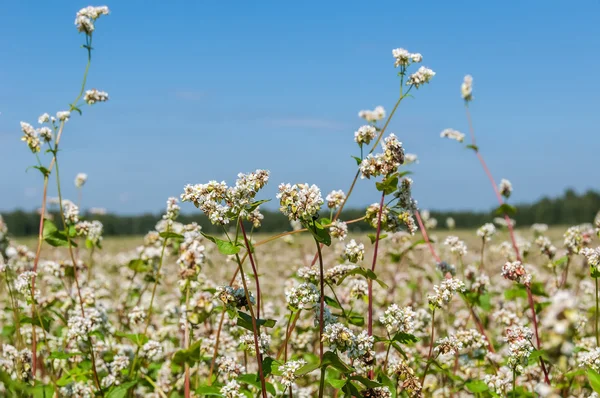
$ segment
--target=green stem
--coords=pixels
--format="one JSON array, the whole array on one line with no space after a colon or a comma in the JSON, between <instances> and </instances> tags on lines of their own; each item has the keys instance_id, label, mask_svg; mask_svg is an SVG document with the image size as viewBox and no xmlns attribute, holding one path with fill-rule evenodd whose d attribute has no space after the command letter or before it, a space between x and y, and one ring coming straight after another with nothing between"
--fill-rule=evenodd
<instances>
[{"instance_id":1,"label":"green stem","mask_svg":"<svg viewBox=\"0 0 600 398\"><path fill-rule=\"evenodd\" d=\"M600 347L600 341L598 333L598 278L596 278L596 322L596 347Z\"/></svg>"},{"instance_id":2,"label":"green stem","mask_svg":"<svg viewBox=\"0 0 600 398\"><path fill-rule=\"evenodd\" d=\"M327 368L323 367L321 369L321 375L319 387L319 393L318 397L321 398L323 398L325 383L325 375L326 369Z\"/></svg>"}]
</instances>

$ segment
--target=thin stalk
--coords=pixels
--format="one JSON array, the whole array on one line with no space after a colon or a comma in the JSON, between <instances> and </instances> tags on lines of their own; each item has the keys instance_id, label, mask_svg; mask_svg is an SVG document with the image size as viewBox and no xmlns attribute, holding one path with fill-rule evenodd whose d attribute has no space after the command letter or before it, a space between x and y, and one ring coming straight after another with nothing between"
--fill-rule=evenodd
<instances>
[{"instance_id":1,"label":"thin stalk","mask_svg":"<svg viewBox=\"0 0 600 398\"><path fill-rule=\"evenodd\" d=\"M220 336L224 320L225 314L225 309L221 314L221 316L218 327L216 337L215 347L213 355L211 362L207 384L210 386L212 383L212 376L218 353L218 348L220 341Z\"/></svg>"},{"instance_id":2,"label":"thin stalk","mask_svg":"<svg viewBox=\"0 0 600 398\"><path fill-rule=\"evenodd\" d=\"M190 344L190 332L189 323L187 320L187 312L189 309L190 287L190 284L188 280L186 288L186 297L185 301L186 309L186 316L184 332L184 349L187 350ZM190 389L190 370L189 365L186 360L185 367L184 394L184 398L190 398L191 394Z\"/></svg>"},{"instance_id":3,"label":"thin stalk","mask_svg":"<svg viewBox=\"0 0 600 398\"><path fill-rule=\"evenodd\" d=\"M291 323L287 329L286 333L286 337L284 343L277 352L276 359L278 360L283 352L285 347L287 347L292 332L295 327L297 321L298 321L301 310L298 310L295 315Z\"/></svg>"},{"instance_id":4,"label":"thin stalk","mask_svg":"<svg viewBox=\"0 0 600 398\"><path fill-rule=\"evenodd\" d=\"M323 341L322 341L324 325L323 326L324 320L324 271L322 255L320 243L315 239L315 241L317 248L317 253L319 262L320 280L320 302L319 325L319 353L320 363L323 359ZM320 393L322 394L322 390ZM315 231L316 233L316 226Z\"/></svg>"},{"instance_id":5,"label":"thin stalk","mask_svg":"<svg viewBox=\"0 0 600 398\"><path fill-rule=\"evenodd\" d=\"M594 278L596 279L596 347L600 347L600 343L598 331L598 278Z\"/></svg>"},{"instance_id":6,"label":"thin stalk","mask_svg":"<svg viewBox=\"0 0 600 398\"><path fill-rule=\"evenodd\" d=\"M490 182L491 183L499 205L503 205L504 202L493 177L486 163L478 149L476 149L476 154ZM539 334L537 320L537 316L535 309L534 302L530 286L527 286L527 292L529 304L531 309L537 346L537 350L541 350L541 345ZM514 232L514 228L508 214L504 213L504 217L506 221L513 248L515 252L518 261L522 262L522 260L515 236ZM469 125L469 129L474 145L475 141L474 142L475 135L470 113L468 107L465 102L465 108ZM540 365L543 371L546 384L550 384L547 369L541 356L540 359Z\"/></svg>"},{"instance_id":7,"label":"thin stalk","mask_svg":"<svg viewBox=\"0 0 600 398\"><path fill-rule=\"evenodd\" d=\"M261 302L261 293L258 273L252 252L252 249L248 240L244 226L241 218L239 218L239 224L244 240L245 245L247 250L248 257L249 257L253 272L257 291L257 318L260 318Z\"/></svg>"},{"instance_id":8,"label":"thin stalk","mask_svg":"<svg viewBox=\"0 0 600 398\"><path fill-rule=\"evenodd\" d=\"M72 242L68 230L66 234L69 254L73 265L74 275L73 277L75 282L76 288L80 303L82 317L86 317L84 309L84 304L78 279L77 263L74 255ZM57 191L59 199L59 206L61 218L64 226L66 227L66 222L64 212L60 181L59 166L57 158L58 137L55 147L54 157L53 157L56 170ZM95 356L91 339L88 334L87 338L90 351L90 357L92 364L92 369L95 382L101 396L105 396L100 383L99 377L97 371Z\"/></svg>"},{"instance_id":9,"label":"thin stalk","mask_svg":"<svg viewBox=\"0 0 600 398\"><path fill-rule=\"evenodd\" d=\"M150 324L153 313L153 306L159 281L160 276L160 272L163 266L165 250L167 245L168 238L164 238L159 261L159 264L157 268L149 306L143 334L146 335ZM129 373L130 378L134 371L138 360L141 347L138 345L136 352L133 359ZM138 304L141 299L145 291L142 291L138 300ZM168 233L171 225L167 225L166 233Z\"/></svg>"},{"instance_id":10,"label":"thin stalk","mask_svg":"<svg viewBox=\"0 0 600 398\"><path fill-rule=\"evenodd\" d=\"M426 366L421 380L421 385L423 386L424 385L424 381L431 363L431 359L433 350L434 338L435 312L435 308L432 312L432 321L430 343L429 352L428 354Z\"/></svg>"},{"instance_id":11,"label":"thin stalk","mask_svg":"<svg viewBox=\"0 0 600 398\"><path fill-rule=\"evenodd\" d=\"M483 271L484 269L484 262L485 244L485 238L483 238L482 241L481 254L480 267L480 271Z\"/></svg>"},{"instance_id":12,"label":"thin stalk","mask_svg":"<svg viewBox=\"0 0 600 398\"><path fill-rule=\"evenodd\" d=\"M246 297L246 299L252 322L254 339L257 361L259 377L260 377L262 398L267 398L266 391L265 377L264 376L262 366L262 356L258 340L259 336L259 331L253 307L251 303L249 292L246 281L241 260L238 254L235 254Z\"/></svg>"},{"instance_id":13,"label":"thin stalk","mask_svg":"<svg viewBox=\"0 0 600 398\"><path fill-rule=\"evenodd\" d=\"M423 223L421 218L420 213L417 209L416 211L415 209L414 214L416 218L423 237L425 241L429 248L430 252L438 264L442 261L441 260L437 254L428 236L427 231Z\"/></svg>"},{"instance_id":14,"label":"thin stalk","mask_svg":"<svg viewBox=\"0 0 600 398\"><path fill-rule=\"evenodd\" d=\"M288 322L286 328L286 337L284 343L284 363L287 362L288 356L288 332L292 322L292 320L294 313L293 311L290 311L290 315L288 319Z\"/></svg>"},{"instance_id":15,"label":"thin stalk","mask_svg":"<svg viewBox=\"0 0 600 398\"><path fill-rule=\"evenodd\" d=\"M44 174L43 194L41 212L39 227L38 238L36 253L34 260L33 271L34 273L32 279L32 291L35 291L35 286L37 270L40 257L43 240L43 228L46 210L46 205L48 181L48 174ZM35 370L37 367L37 342L35 336L35 328L33 328L32 351L32 367L34 370L34 379L35 377ZM35 301L33 299L31 306L32 317L37 311Z\"/></svg>"},{"instance_id":16,"label":"thin stalk","mask_svg":"<svg viewBox=\"0 0 600 398\"><path fill-rule=\"evenodd\" d=\"M373 258L371 270L374 272L376 267L379 241L381 230L381 220L384 206L385 192L382 192L378 214L376 237ZM368 281L368 335L371 336L373 335L373 282L371 278ZM369 378L372 379L374 374L372 369L368 373Z\"/></svg>"},{"instance_id":17,"label":"thin stalk","mask_svg":"<svg viewBox=\"0 0 600 398\"><path fill-rule=\"evenodd\" d=\"M323 398L325 383L325 375L326 369L324 366L321 370L321 376L319 386L319 393L318 397L321 398Z\"/></svg>"},{"instance_id":18,"label":"thin stalk","mask_svg":"<svg viewBox=\"0 0 600 398\"><path fill-rule=\"evenodd\" d=\"M530 308L531 308L532 315L536 340L536 348L541 351L541 344L539 336L538 331L537 317L535 311L535 307L533 297L530 286L526 286L527 294ZM550 384L547 370L544 362L541 356L540 356L539 360L542 370L544 374L544 377L546 384Z\"/></svg>"}]
</instances>

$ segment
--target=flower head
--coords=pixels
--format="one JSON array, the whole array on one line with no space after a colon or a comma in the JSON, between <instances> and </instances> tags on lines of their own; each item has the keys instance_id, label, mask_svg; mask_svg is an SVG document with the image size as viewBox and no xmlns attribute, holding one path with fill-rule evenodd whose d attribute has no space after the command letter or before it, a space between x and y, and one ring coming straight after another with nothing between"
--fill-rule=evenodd
<instances>
[{"instance_id":1,"label":"flower head","mask_svg":"<svg viewBox=\"0 0 600 398\"><path fill-rule=\"evenodd\" d=\"M467 102L471 101L473 97L472 96L472 91L473 79L471 75L466 75L461 86L461 95L463 99Z\"/></svg>"}]
</instances>

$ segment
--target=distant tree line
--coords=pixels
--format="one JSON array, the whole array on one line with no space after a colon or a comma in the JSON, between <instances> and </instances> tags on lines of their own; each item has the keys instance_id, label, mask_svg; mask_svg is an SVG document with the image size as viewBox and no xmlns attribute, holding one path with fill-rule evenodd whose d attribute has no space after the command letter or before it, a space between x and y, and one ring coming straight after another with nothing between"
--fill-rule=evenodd
<instances>
[{"instance_id":1,"label":"distant tree line","mask_svg":"<svg viewBox=\"0 0 600 398\"><path fill-rule=\"evenodd\" d=\"M573 225L592 222L600 208L600 193L595 191L588 191L582 194L578 194L572 190L566 190L562 196L555 198L544 198L532 204L522 204L516 205L516 213L510 217L515 219L517 226L524 226L536 223L545 223L551 225ZM142 235L154 229L157 222L161 219L161 214L146 214L130 216L112 214L96 215L85 215L85 219L95 219L104 223L104 236ZM438 229L445 229L445 220L450 217L455 220L456 228L475 228L493 220L497 216L494 210L477 212L471 211L431 211L431 217L438 219ZM39 215L35 212L16 210L11 212L1 212L8 227L11 236L30 236L37 235L39 226ZM260 232L279 232L291 229L288 219L277 211L264 209L264 218ZM207 233L221 232L220 227L213 226L199 211L192 214L181 214L178 220L183 223L198 222ZM364 216L364 209L350 209L343 211L340 220L352 220ZM356 232L370 230L370 226L363 221L349 225L349 230ZM55 220L60 220L59 214L53 214Z\"/></svg>"}]
</instances>

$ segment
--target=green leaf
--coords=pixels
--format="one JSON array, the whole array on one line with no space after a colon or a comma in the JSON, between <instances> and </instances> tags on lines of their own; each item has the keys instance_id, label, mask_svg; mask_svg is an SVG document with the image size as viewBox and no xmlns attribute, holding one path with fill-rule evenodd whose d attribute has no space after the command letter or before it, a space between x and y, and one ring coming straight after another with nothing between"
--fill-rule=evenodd
<instances>
[{"instance_id":1,"label":"green leaf","mask_svg":"<svg viewBox=\"0 0 600 398\"><path fill-rule=\"evenodd\" d=\"M324 367L331 366L340 371L344 373L349 373L355 370L348 365L343 362L334 352L328 350L323 356L323 360L320 367Z\"/></svg>"},{"instance_id":2,"label":"green leaf","mask_svg":"<svg viewBox=\"0 0 600 398\"><path fill-rule=\"evenodd\" d=\"M336 389L340 389L349 381L346 379L340 379L328 378L327 377L326 382Z\"/></svg>"},{"instance_id":3,"label":"green leaf","mask_svg":"<svg viewBox=\"0 0 600 398\"><path fill-rule=\"evenodd\" d=\"M28 390L30 394L29 396L33 398L50 398L54 396L53 386L45 385L38 384L38 385L32 387Z\"/></svg>"},{"instance_id":4,"label":"green leaf","mask_svg":"<svg viewBox=\"0 0 600 398\"><path fill-rule=\"evenodd\" d=\"M466 148L474 150L476 152L478 152L478 146L470 144L465 146L467 147Z\"/></svg>"},{"instance_id":5,"label":"green leaf","mask_svg":"<svg viewBox=\"0 0 600 398\"><path fill-rule=\"evenodd\" d=\"M159 236L165 239L169 239L170 238L182 240L184 239L183 235L178 234L174 232L166 231L159 233Z\"/></svg>"},{"instance_id":6,"label":"green leaf","mask_svg":"<svg viewBox=\"0 0 600 398\"><path fill-rule=\"evenodd\" d=\"M314 224L310 224L306 225L307 228L313 236L317 242L323 243L327 246L331 246L331 238L328 229L323 227L321 223L317 221L314 221Z\"/></svg>"},{"instance_id":7,"label":"green leaf","mask_svg":"<svg viewBox=\"0 0 600 398\"><path fill-rule=\"evenodd\" d=\"M353 314L348 314L347 317L348 323L349 323L356 326L363 326L365 323L364 317L362 315L351 313Z\"/></svg>"},{"instance_id":8,"label":"green leaf","mask_svg":"<svg viewBox=\"0 0 600 398\"><path fill-rule=\"evenodd\" d=\"M251 316L241 311L238 311L237 325L246 329L253 332L253 325ZM258 327L262 326L270 328L275 327L276 321L272 319L256 319L257 328Z\"/></svg>"},{"instance_id":9,"label":"green leaf","mask_svg":"<svg viewBox=\"0 0 600 398\"><path fill-rule=\"evenodd\" d=\"M42 316L41 318L41 322L42 322L40 325L40 321L38 317L33 318L25 316L23 316L20 320L21 325L22 324L31 324L36 326L43 327L44 330L49 331L49 327L53 319L46 316Z\"/></svg>"},{"instance_id":10,"label":"green leaf","mask_svg":"<svg viewBox=\"0 0 600 398\"><path fill-rule=\"evenodd\" d=\"M369 234L366 236L368 236L372 244L374 244L377 239L377 238L376 234ZM385 234L380 234L379 239L380 240L381 240L387 237L389 235Z\"/></svg>"},{"instance_id":11,"label":"green leaf","mask_svg":"<svg viewBox=\"0 0 600 398\"><path fill-rule=\"evenodd\" d=\"M389 195L395 192L397 188L399 179L398 180L398 175L399 174L395 173L385 178L382 182L378 182L376 183L376 187L378 191L382 191L385 195Z\"/></svg>"},{"instance_id":12,"label":"green leaf","mask_svg":"<svg viewBox=\"0 0 600 398\"><path fill-rule=\"evenodd\" d=\"M220 392L220 387L212 386L199 386L195 391L198 395L203 396L217 396L221 397L222 396Z\"/></svg>"},{"instance_id":13,"label":"green leaf","mask_svg":"<svg viewBox=\"0 0 600 398\"><path fill-rule=\"evenodd\" d=\"M384 373L380 373L378 379L380 380L381 384L387 387L388 387L388 389L392 394L392 398L396 398L397 394L396 390L396 386L394 382Z\"/></svg>"},{"instance_id":14,"label":"green leaf","mask_svg":"<svg viewBox=\"0 0 600 398\"><path fill-rule=\"evenodd\" d=\"M341 305L339 304L337 300L328 296L325 296L324 300L326 304L330 307L337 309L342 309Z\"/></svg>"},{"instance_id":15,"label":"green leaf","mask_svg":"<svg viewBox=\"0 0 600 398\"><path fill-rule=\"evenodd\" d=\"M148 272L152 270L152 267L144 261L140 259L132 259L128 264L128 268L129 268L134 271L139 273L143 273Z\"/></svg>"},{"instance_id":16,"label":"green leaf","mask_svg":"<svg viewBox=\"0 0 600 398\"><path fill-rule=\"evenodd\" d=\"M137 385L138 381L139 380L134 380L136 381L132 381L120 384L119 386L113 387L113 388L109 390L108 394L106 394L106 398L123 398L127 395L128 390Z\"/></svg>"},{"instance_id":17,"label":"green leaf","mask_svg":"<svg viewBox=\"0 0 600 398\"><path fill-rule=\"evenodd\" d=\"M516 286L509 289L504 292L505 299L509 300L513 300L517 298L527 299L527 293L526 289L522 286Z\"/></svg>"},{"instance_id":18,"label":"green leaf","mask_svg":"<svg viewBox=\"0 0 600 398\"><path fill-rule=\"evenodd\" d=\"M245 374L237 377L237 381L251 385L255 387L260 391L262 389L260 380L257 374ZM272 396L276 395L276 391L273 385L269 382L265 383L265 388Z\"/></svg>"},{"instance_id":19,"label":"green leaf","mask_svg":"<svg viewBox=\"0 0 600 398\"><path fill-rule=\"evenodd\" d=\"M118 332L114 334L116 335L116 336L125 338L131 341L135 344L139 346L141 346L148 342L149 338L144 334L140 333L136 334L129 334L121 332Z\"/></svg>"},{"instance_id":20,"label":"green leaf","mask_svg":"<svg viewBox=\"0 0 600 398\"><path fill-rule=\"evenodd\" d=\"M274 359L268 356L264 358L263 357L262 365L263 373L264 377L265 377L269 376L272 372L273 364L275 361Z\"/></svg>"},{"instance_id":21,"label":"green leaf","mask_svg":"<svg viewBox=\"0 0 600 398\"><path fill-rule=\"evenodd\" d=\"M516 214L517 210L515 206L510 205L506 203L505 203L500 206L494 211L495 215L500 216L507 215L512 216Z\"/></svg>"},{"instance_id":22,"label":"green leaf","mask_svg":"<svg viewBox=\"0 0 600 398\"><path fill-rule=\"evenodd\" d=\"M361 158L354 156L350 156L356 161L357 165L360 165L362 162Z\"/></svg>"},{"instance_id":23,"label":"green leaf","mask_svg":"<svg viewBox=\"0 0 600 398\"><path fill-rule=\"evenodd\" d=\"M83 355L83 353L75 352L71 353L59 352L52 352L48 357L48 359L67 359L72 357L77 356Z\"/></svg>"},{"instance_id":24,"label":"green leaf","mask_svg":"<svg viewBox=\"0 0 600 398\"><path fill-rule=\"evenodd\" d=\"M479 393L487 391L489 388L487 384L482 380L472 380L465 383L465 386L470 392L475 393Z\"/></svg>"},{"instance_id":25,"label":"green leaf","mask_svg":"<svg viewBox=\"0 0 600 398\"><path fill-rule=\"evenodd\" d=\"M392 341L396 341L402 344L406 344L415 343L419 341L419 339L415 336L414 335L402 332L397 332L392 339Z\"/></svg>"},{"instance_id":26,"label":"green leaf","mask_svg":"<svg viewBox=\"0 0 600 398\"><path fill-rule=\"evenodd\" d=\"M320 367L320 364L317 362L310 362L305 365L299 369L297 370L295 374L299 377L312 372Z\"/></svg>"},{"instance_id":27,"label":"green leaf","mask_svg":"<svg viewBox=\"0 0 600 398\"><path fill-rule=\"evenodd\" d=\"M368 279L370 279L376 281L380 286L384 288L388 288L388 287L384 282L377 278L377 275L371 270L365 268L359 267L357 267L348 272L342 277L338 280L337 285L340 285L346 277L353 275L361 275Z\"/></svg>"},{"instance_id":28,"label":"green leaf","mask_svg":"<svg viewBox=\"0 0 600 398\"><path fill-rule=\"evenodd\" d=\"M204 358L200 355L201 353L201 346L202 340L199 340L191 345L190 345L188 349L183 349L175 352L172 361L179 365L183 365L187 363L191 366L200 361Z\"/></svg>"},{"instance_id":29,"label":"green leaf","mask_svg":"<svg viewBox=\"0 0 600 398\"><path fill-rule=\"evenodd\" d=\"M364 385L368 388L375 388L380 387L383 385L380 383L362 376L351 376L350 378L351 380L355 380L359 382Z\"/></svg>"},{"instance_id":30,"label":"green leaf","mask_svg":"<svg viewBox=\"0 0 600 398\"><path fill-rule=\"evenodd\" d=\"M68 241L67 237L65 233L58 230L55 224L50 220L44 218L44 222L42 234L43 238L46 242L52 246L56 247L63 246L68 246Z\"/></svg>"},{"instance_id":31,"label":"green leaf","mask_svg":"<svg viewBox=\"0 0 600 398\"><path fill-rule=\"evenodd\" d=\"M545 350L542 350L534 349L529 357L529 363L532 364L538 361L538 358L542 358L546 361L550 361L548 355Z\"/></svg>"},{"instance_id":32,"label":"green leaf","mask_svg":"<svg viewBox=\"0 0 600 398\"><path fill-rule=\"evenodd\" d=\"M39 170L45 178L46 177L50 175L50 171L46 168L42 166L31 166L35 169Z\"/></svg>"},{"instance_id":33,"label":"green leaf","mask_svg":"<svg viewBox=\"0 0 600 398\"><path fill-rule=\"evenodd\" d=\"M599 278L600 276L600 271L597 267L590 265L590 276L595 279Z\"/></svg>"},{"instance_id":34,"label":"green leaf","mask_svg":"<svg viewBox=\"0 0 600 398\"><path fill-rule=\"evenodd\" d=\"M233 255L239 253L241 246L235 245L231 242L214 237L204 233L202 233L203 236L216 244L218 249L221 254L228 255Z\"/></svg>"},{"instance_id":35,"label":"green leaf","mask_svg":"<svg viewBox=\"0 0 600 398\"><path fill-rule=\"evenodd\" d=\"M544 284L540 282L533 282L535 283L531 283L530 287L532 294L538 296L549 297L549 296L546 292L544 286Z\"/></svg>"},{"instance_id":36,"label":"green leaf","mask_svg":"<svg viewBox=\"0 0 600 398\"><path fill-rule=\"evenodd\" d=\"M592 388L595 392L600 393L600 374L591 368L587 370L587 373L588 379Z\"/></svg>"},{"instance_id":37,"label":"green leaf","mask_svg":"<svg viewBox=\"0 0 600 398\"><path fill-rule=\"evenodd\" d=\"M254 210L262 204L269 202L272 199L266 199L262 200L256 201L247 206L247 211L251 212L252 211Z\"/></svg>"}]
</instances>

